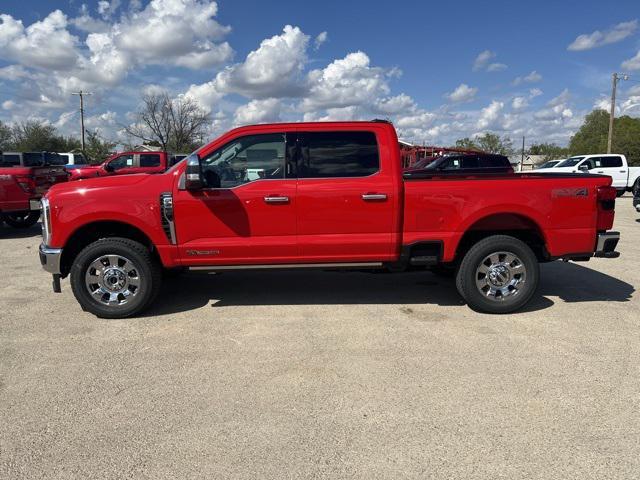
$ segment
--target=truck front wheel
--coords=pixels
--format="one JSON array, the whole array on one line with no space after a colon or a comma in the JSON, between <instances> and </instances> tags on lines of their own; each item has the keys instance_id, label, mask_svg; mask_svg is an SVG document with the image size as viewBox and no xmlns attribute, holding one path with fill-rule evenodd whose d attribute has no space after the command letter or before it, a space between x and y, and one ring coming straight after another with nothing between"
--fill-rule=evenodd
<instances>
[{"instance_id":1,"label":"truck front wheel","mask_svg":"<svg viewBox=\"0 0 640 480\"><path fill-rule=\"evenodd\" d=\"M114 237L99 240L90 244L82 250L74 260L70 273L70 281L73 293L83 309L101 318L125 318L138 314L152 303L159 291L162 277L161 268L145 246L135 241L125 238Z\"/></svg>"},{"instance_id":2,"label":"truck front wheel","mask_svg":"<svg viewBox=\"0 0 640 480\"><path fill-rule=\"evenodd\" d=\"M539 266L536 256L528 245L516 238L504 235L495 235L483 239L470 248L463 258L456 276L456 285L460 294L471 308L480 312L501 314L508 313L518 310L528 302L535 292L539 279Z\"/></svg>"}]
</instances>

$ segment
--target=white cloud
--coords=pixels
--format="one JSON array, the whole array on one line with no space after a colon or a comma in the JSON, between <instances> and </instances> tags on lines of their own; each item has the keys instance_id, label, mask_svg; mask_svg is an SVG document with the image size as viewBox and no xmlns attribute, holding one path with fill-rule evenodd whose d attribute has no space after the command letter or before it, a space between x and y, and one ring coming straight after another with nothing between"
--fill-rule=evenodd
<instances>
[{"instance_id":1,"label":"white cloud","mask_svg":"<svg viewBox=\"0 0 640 480\"><path fill-rule=\"evenodd\" d=\"M512 83L515 86L525 83L536 83L541 81L543 77L535 70L525 76L522 76L516 77Z\"/></svg>"},{"instance_id":2,"label":"white cloud","mask_svg":"<svg viewBox=\"0 0 640 480\"><path fill-rule=\"evenodd\" d=\"M529 90L529 98L534 98L539 96L543 94L543 92L541 89L537 88L533 88Z\"/></svg>"},{"instance_id":3,"label":"white cloud","mask_svg":"<svg viewBox=\"0 0 640 480\"><path fill-rule=\"evenodd\" d=\"M518 111L518 110L522 110L528 107L529 105L527 98L519 96L515 97L512 101L512 109Z\"/></svg>"},{"instance_id":4,"label":"white cloud","mask_svg":"<svg viewBox=\"0 0 640 480\"><path fill-rule=\"evenodd\" d=\"M327 41L328 37L328 32L324 31L319 34L316 37L314 41L314 49L317 50Z\"/></svg>"},{"instance_id":5,"label":"white cloud","mask_svg":"<svg viewBox=\"0 0 640 480\"><path fill-rule=\"evenodd\" d=\"M496 57L496 53L490 50L484 50L478 55L474 61L472 68L473 71L480 71L495 72L502 71L508 68L506 64L502 63L494 62L490 62Z\"/></svg>"},{"instance_id":6,"label":"white cloud","mask_svg":"<svg viewBox=\"0 0 640 480\"><path fill-rule=\"evenodd\" d=\"M242 125L262 123L276 122L280 121L281 104L279 99L273 98L267 98L269 99L253 100L237 108L235 114L234 119L235 125Z\"/></svg>"},{"instance_id":7,"label":"white cloud","mask_svg":"<svg viewBox=\"0 0 640 480\"><path fill-rule=\"evenodd\" d=\"M496 100L493 100L491 104L481 110L480 116L477 125L479 130L484 130L489 129L495 126L499 119L501 115L502 111L504 107L504 103Z\"/></svg>"},{"instance_id":8,"label":"white cloud","mask_svg":"<svg viewBox=\"0 0 640 480\"><path fill-rule=\"evenodd\" d=\"M484 50L475 59L472 67L473 71L478 71L484 69L489 63L496 55L495 52L488 50Z\"/></svg>"},{"instance_id":9,"label":"white cloud","mask_svg":"<svg viewBox=\"0 0 640 480\"><path fill-rule=\"evenodd\" d=\"M637 30L638 24L638 19L626 22L622 22L603 32L597 30L589 34L581 34L566 48L571 51L582 51L600 47L609 44L616 43L625 39L633 34Z\"/></svg>"},{"instance_id":10,"label":"white cloud","mask_svg":"<svg viewBox=\"0 0 640 480\"><path fill-rule=\"evenodd\" d=\"M237 93L250 97L293 97L302 94L301 76L307 58L306 51L310 38L297 27L286 25L282 34L263 40L258 48L248 54L244 62L228 67L217 75L215 79L215 88L219 91L227 93Z\"/></svg>"},{"instance_id":11,"label":"white cloud","mask_svg":"<svg viewBox=\"0 0 640 480\"><path fill-rule=\"evenodd\" d=\"M623 69L632 71L636 70L640 70L640 49L635 56L627 60L622 63L622 67Z\"/></svg>"},{"instance_id":12,"label":"white cloud","mask_svg":"<svg viewBox=\"0 0 640 480\"><path fill-rule=\"evenodd\" d=\"M78 38L70 34L66 29L68 23L66 15L59 10L55 10L42 20L34 23L25 29L21 20L15 20L12 16L5 14L0 15L0 58L17 62L25 66L49 70L69 70L76 65L79 54L77 50Z\"/></svg>"},{"instance_id":13,"label":"white cloud","mask_svg":"<svg viewBox=\"0 0 640 480\"><path fill-rule=\"evenodd\" d=\"M308 75L309 91L299 107L305 112L322 109L344 107L354 105L372 104L381 96L386 96L390 91L384 69L371 66L369 57L362 51L347 54L343 59L335 60L323 69L312 70Z\"/></svg>"},{"instance_id":14,"label":"white cloud","mask_svg":"<svg viewBox=\"0 0 640 480\"><path fill-rule=\"evenodd\" d=\"M446 93L446 98L455 103L469 102L474 100L475 96L478 92L478 88L474 87L470 87L463 83L458 86L455 90L447 94Z\"/></svg>"},{"instance_id":15,"label":"white cloud","mask_svg":"<svg viewBox=\"0 0 640 480\"><path fill-rule=\"evenodd\" d=\"M500 63L491 63L487 68L488 73L489 72L496 72L505 70L508 68L506 64Z\"/></svg>"},{"instance_id":16,"label":"white cloud","mask_svg":"<svg viewBox=\"0 0 640 480\"><path fill-rule=\"evenodd\" d=\"M389 114L394 114L405 113L412 110L416 107L414 100L409 96L403 93L396 96L377 99L374 103L374 110L376 113Z\"/></svg>"}]
</instances>

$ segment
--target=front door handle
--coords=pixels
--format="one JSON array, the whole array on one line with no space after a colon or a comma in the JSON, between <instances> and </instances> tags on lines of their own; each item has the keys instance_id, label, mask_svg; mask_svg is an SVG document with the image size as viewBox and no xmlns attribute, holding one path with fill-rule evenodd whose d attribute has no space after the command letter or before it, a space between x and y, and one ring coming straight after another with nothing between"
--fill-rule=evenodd
<instances>
[{"instance_id":1,"label":"front door handle","mask_svg":"<svg viewBox=\"0 0 640 480\"><path fill-rule=\"evenodd\" d=\"M387 195L385 194L369 193L365 194L362 194L362 199L365 201L383 201L387 199Z\"/></svg>"},{"instance_id":2,"label":"front door handle","mask_svg":"<svg viewBox=\"0 0 640 480\"><path fill-rule=\"evenodd\" d=\"M265 196L264 199L265 202L271 204L277 204L288 203L289 201L289 197L285 196Z\"/></svg>"}]
</instances>

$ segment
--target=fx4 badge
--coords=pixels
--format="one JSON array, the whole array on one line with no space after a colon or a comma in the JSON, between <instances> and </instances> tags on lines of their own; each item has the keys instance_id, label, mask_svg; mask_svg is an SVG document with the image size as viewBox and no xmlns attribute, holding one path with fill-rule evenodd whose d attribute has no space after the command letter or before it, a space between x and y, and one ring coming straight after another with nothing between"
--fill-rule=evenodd
<instances>
[{"instance_id":1,"label":"fx4 badge","mask_svg":"<svg viewBox=\"0 0 640 480\"><path fill-rule=\"evenodd\" d=\"M588 197L588 188L564 188L560 189L556 189L552 190L552 198L567 197L575 197L573 196L582 197Z\"/></svg>"}]
</instances>

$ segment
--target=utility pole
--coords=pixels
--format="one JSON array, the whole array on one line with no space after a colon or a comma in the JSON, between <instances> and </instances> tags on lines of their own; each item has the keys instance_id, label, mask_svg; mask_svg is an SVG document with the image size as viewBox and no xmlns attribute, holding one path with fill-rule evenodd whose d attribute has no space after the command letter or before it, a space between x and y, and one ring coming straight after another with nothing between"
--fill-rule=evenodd
<instances>
[{"instance_id":1,"label":"utility pole","mask_svg":"<svg viewBox=\"0 0 640 480\"><path fill-rule=\"evenodd\" d=\"M81 128L81 147L84 154L85 148L85 139L84 116L84 111L83 96L88 95L92 95L92 92L84 92L81 90L78 92L72 92L72 95L78 95L80 99L80 106Z\"/></svg>"},{"instance_id":2,"label":"utility pole","mask_svg":"<svg viewBox=\"0 0 640 480\"><path fill-rule=\"evenodd\" d=\"M522 139L522 143L521 158L519 171L522 172L523 170L524 161L525 151L525 136L523 136Z\"/></svg>"},{"instance_id":3,"label":"utility pole","mask_svg":"<svg viewBox=\"0 0 640 480\"><path fill-rule=\"evenodd\" d=\"M610 154L612 150L613 132L614 121L615 115L615 106L617 87L619 80L628 80L628 75L624 74L612 73L612 90L610 111L609 128L608 133L607 150L607 154Z\"/></svg>"}]
</instances>

